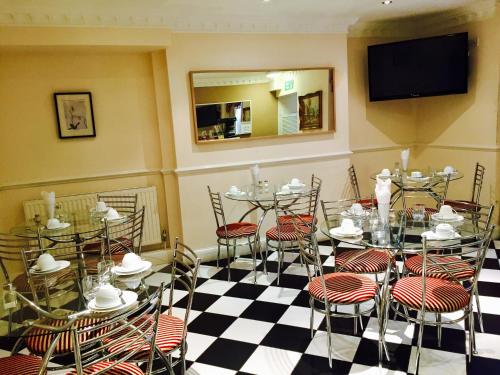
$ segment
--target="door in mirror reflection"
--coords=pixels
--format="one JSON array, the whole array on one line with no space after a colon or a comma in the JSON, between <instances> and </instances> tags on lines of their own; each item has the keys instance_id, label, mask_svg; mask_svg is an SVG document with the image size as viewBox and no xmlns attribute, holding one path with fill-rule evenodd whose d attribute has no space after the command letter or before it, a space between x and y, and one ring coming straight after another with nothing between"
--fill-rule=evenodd
<instances>
[{"instance_id":1,"label":"door in mirror reflection","mask_svg":"<svg viewBox=\"0 0 500 375\"><path fill-rule=\"evenodd\" d=\"M247 71L212 71L190 72L196 143L224 140L251 139L272 136L309 134L315 132L326 132L334 130L333 102L333 68L316 68L310 69Z\"/></svg>"}]
</instances>

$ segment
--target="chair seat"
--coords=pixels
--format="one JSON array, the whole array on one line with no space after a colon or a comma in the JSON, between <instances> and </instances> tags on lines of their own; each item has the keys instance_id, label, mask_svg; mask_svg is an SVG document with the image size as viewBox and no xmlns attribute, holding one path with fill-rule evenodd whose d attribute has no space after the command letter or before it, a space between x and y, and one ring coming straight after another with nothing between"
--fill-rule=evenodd
<instances>
[{"instance_id":1,"label":"chair seat","mask_svg":"<svg viewBox=\"0 0 500 375\"><path fill-rule=\"evenodd\" d=\"M329 302L337 304L344 304L361 303L373 299L377 293L378 289L376 283L366 276L352 273L332 273L324 275L326 290L326 297ZM324 296L321 277L316 277L309 283L309 292L311 296L318 300L324 300Z\"/></svg>"},{"instance_id":2,"label":"chair seat","mask_svg":"<svg viewBox=\"0 0 500 375\"><path fill-rule=\"evenodd\" d=\"M450 279L465 280L474 276L475 272L471 265L465 261L461 261L458 257L451 256L441 257L433 257L428 258L426 272L427 276L443 279ZM420 255L416 255L407 259L404 264L407 269L413 274L418 275L422 275L423 257Z\"/></svg>"},{"instance_id":3,"label":"chair seat","mask_svg":"<svg viewBox=\"0 0 500 375\"><path fill-rule=\"evenodd\" d=\"M435 312L453 312L465 308L468 304L470 299L469 295L462 285L458 283L438 278L426 277L426 296L425 305L426 311ZM392 290L392 294L395 300L400 303L414 309L422 309L422 276L411 276L409 277L404 277L396 282Z\"/></svg>"},{"instance_id":4,"label":"chair seat","mask_svg":"<svg viewBox=\"0 0 500 375\"><path fill-rule=\"evenodd\" d=\"M365 208L367 208L376 207L378 203L376 199L360 199L356 201L360 204Z\"/></svg>"},{"instance_id":5,"label":"chair seat","mask_svg":"<svg viewBox=\"0 0 500 375\"><path fill-rule=\"evenodd\" d=\"M236 238L252 236L256 234L257 229L257 225L252 223L244 222L235 223L227 224L226 227L222 226L216 229L216 235L221 238L226 238L226 232L225 228L227 228L227 238Z\"/></svg>"},{"instance_id":6,"label":"chair seat","mask_svg":"<svg viewBox=\"0 0 500 375\"><path fill-rule=\"evenodd\" d=\"M30 331L30 334L26 336L25 341L27 348L32 353L43 356L46 352L55 336L51 331L41 328L35 328ZM54 354L61 354L68 353L73 351L73 343L71 337L71 331L67 330L62 332L59 340L54 349ZM82 327L89 326L99 323L98 319L87 318L76 321L75 323L77 327ZM68 322L62 319L60 320L51 320L43 322L46 325L57 327L62 326ZM83 338L82 342L90 338L88 333L81 333L87 336Z\"/></svg>"},{"instance_id":7,"label":"chair seat","mask_svg":"<svg viewBox=\"0 0 500 375\"><path fill-rule=\"evenodd\" d=\"M102 260L100 255L96 254L94 255L87 255L85 258L85 265L87 273L92 274L96 273L97 271L97 264ZM111 256L111 260L116 264L117 264L121 263L125 253L113 253ZM105 259L109 259L108 255Z\"/></svg>"},{"instance_id":8,"label":"chair seat","mask_svg":"<svg viewBox=\"0 0 500 375\"><path fill-rule=\"evenodd\" d=\"M368 249L366 250L351 250L338 253L336 257L336 266L342 268L342 271L346 271L356 273L378 273L386 271L386 270L391 259L390 255L386 252L382 250L372 249Z\"/></svg>"},{"instance_id":9,"label":"chair seat","mask_svg":"<svg viewBox=\"0 0 500 375\"><path fill-rule=\"evenodd\" d=\"M105 374L108 375L143 375L143 372L136 364L128 362L122 362L115 365L114 367L108 368L114 361L102 361L94 364L88 367L83 369L83 374L88 375L98 374L101 371L106 369ZM74 370L75 371L68 372L67 375L76 375L78 371Z\"/></svg>"},{"instance_id":10,"label":"chair seat","mask_svg":"<svg viewBox=\"0 0 500 375\"><path fill-rule=\"evenodd\" d=\"M455 209L455 210L462 211L476 211L480 210L480 206L478 206L475 202L466 200L445 200L443 204L448 205Z\"/></svg>"},{"instance_id":11,"label":"chair seat","mask_svg":"<svg viewBox=\"0 0 500 375\"><path fill-rule=\"evenodd\" d=\"M278 222L280 225L287 224L293 224L295 220L295 222L300 225L301 223L304 224L312 224L313 222L313 215L303 214L300 214L296 215L287 215L279 216L278 218Z\"/></svg>"},{"instance_id":12,"label":"chair seat","mask_svg":"<svg viewBox=\"0 0 500 375\"><path fill-rule=\"evenodd\" d=\"M130 252L134 250L134 245L132 241L128 238L124 237L120 237L112 240L110 240L110 254L125 254L126 252ZM101 247L101 241L97 242L94 242L84 245L83 250L87 252L92 252L93 250L97 253L100 253Z\"/></svg>"},{"instance_id":13,"label":"chair seat","mask_svg":"<svg viewBox=\"0 0 500 375\"><path fill-rule=\"evenodd\" d=\"M179 347L183 339L184 321L177 317L165 314L161 314L159 318L156 340L156 345L162 352L167 353ZM108 348L109 353L122 351L124 346L129 345L127 349L131 351L136 350L141 346L140 350L141 354L134 357L134 359L138 359L137 357L141 358L149 353L149 344L144 345L144 343L133 337L128 337L130 338L120 340L115 338L116 343ZM139 341L130 345L129 344L135 340ZM139 320L138 324L143 322L145 320Z\"/></svg>"},{"instance_id":14,"label":"chair seat","mask_svg":"<svg viewBox=\"0 0 500 375\"><path fill-rule=\"evenodd\" d=\"M426 220L430 220L432 214L436 213L439 211L437 209L428 207L425 207L424 215L425 219ZM413 215L413 208L406 208L405 211L406 216L408 219L412 219Z\"/></svg>"},{"instance_id":15,"label":"chair seat","mask_svg":"<svg viewBox=\"0 0 500 375\"><path fill-rule=\"evenodd\" d=\"M277 226L273 227L266 232L266 237L268 240L279 241L297 241L298 239L297 235L295 232L295 225L291 224L285 224L279 226L279 231ZM311 233L311 228L303 225L298 225L297 227L303 235L307 235Z\"/></svg>"},{"instance_id":16,"label":"chair seat","mask_svg":"<svg viewBox=\"0 0 500 375\"><path fill-rule=\"evenodd\" d=\"M62 270L43 277L38 277L34 278L34 287L36 293L44 293L46 288L50 289L59 284L63 282L74 278L74 274L72 268L66 268ZM26 274L21 274L14 279L13 284L18 292L23 293L31 293L32 291Z\"/></svg>"},{"instance_id":17,"label":"chair seat","mask_svg":"<svg viewBox=\"0 0 500 375\"><path fill-rule=\"evenodd\" d=\"M39 370L42 365L42 359L38 356L18 354L12 356L4 357L0 358L0 366L2 375L37 375Z\"/></svg>"}]
</instances>

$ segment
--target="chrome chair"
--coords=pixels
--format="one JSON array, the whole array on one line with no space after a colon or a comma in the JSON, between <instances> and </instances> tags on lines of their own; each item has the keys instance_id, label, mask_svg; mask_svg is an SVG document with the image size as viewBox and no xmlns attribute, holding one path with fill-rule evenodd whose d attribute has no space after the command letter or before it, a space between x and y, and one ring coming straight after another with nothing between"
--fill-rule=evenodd
<instances>
[{"instance_id":1,"label":"chrome chair","mask_svg":"<svg viewBox=\"0 0 500 375\"><path fill-rule=\"evenodd\" d=\"M474 229L479 233L489 230L494 209L494 205L486 206L460 201L455 201L447 200L446 203L451 203L458 213L462 215L467 220L473 223ZM403 272L412 275L422 275L423 261L422 255L417 255L409 257L405 257ZM476 288L474 293L478 314L478 318L481 332L484 332L484 328L478 291ZM434 259L436 262L441 261L441 262L454 261L456 256L452 254L451 256ZM431 267L433 271L433 274L439 274L439 277L446 279L448 278L447 273L443 272L439 273L440 269L435 269ZM441 253L446 252L446 249L442 249ZM452 203L457 203L456 206Z\"/></svg>"},{"instance_id":2,"label":"chrome chair","mask_svg":"<svg viewBox=\"0 0 500 375\"><path fill-rule=\"evenodd\" d=\"M354 331L356 335L358 326L357 321L364 315L368 315L375 309L379 311L379 286L367 276L348 272L336 272L324 274L317 244L311 236L304 235L303 227L306 223L298 218L293 224L301 256L306 268L309 282L308 286L310 310L310 322L311 340L314 336L314 311L324 314L326 319L329 365L332 369L332 338L331 317L348 318L354 318ZM379 341L379 363L381 363L384 350L388 359L387 349L383 337ZM353 306L353 312L337 312L337 306ZM374 305L361 311L360 304L369 302L373 301ZM382 325L380 314L378 312L379 325Z\"/></svg>"},{"instance_id":3,"label":"chrome chair","mask_svg":"<svg viewBox=\"0 0 500 375\"><path fill-rule=\"evenodd\" d=\"M356 173L355 168L352 164L348 169L349 178L351 186L354 196L358 203L362 204L365 208L370 208L374 206L376 207L377 202L376 201L373 197L369 198L362 198L360 192L360 190Z\"/></svg>"},{"instance_id":4,"label":"chrome chair","mask_svg":"<svg viewBox=\"0 0 500 375\"><path fill-rule=\"evenodd\" d=\"M400 192L403 206L403 211L410 220L413 216L413 207L409 206L409 202L416 200L422 201L431 198L435 201L435 207L430 207L426 206L424 209L424 216L425 220L429 220L431 215L439 211L440 204L446 199L450 178L451 177L448 175L438 178L421 186L403 185Z\"/></svg>"},{"instance_id":5,"label":"chrome chair","mask_svg":"<svg viewBox=\"0 0 500 375\"><path fill-rule=\"evenodd\" d=\"M408 321L419 325L415 366L417 374L422 343L424 325L438 326L438 347L441 343L442 326L446 324L453 324L468 318L469 344L469 361L476 352L473 305L473 296L477 294L477 283L490 241L494 226L486 230L467 238L462 238L462 243L440 241L436 246L430 241L423 239L422 261L422 271L420 276L405 276L399 279L390 290L390 305L395 313ZM459 317L445 321L441 319L443 313L460 312L464 313ZM431 320L426 313L430 312L435 314L435 320ZM388 315L386 312L383 330L385 334ZM395 304L400 304L405 308L403 312L396 308Z\"/></svg>"},{"instance_id":6,"label":"chrome chair","mask_svg":"<svg viewBox=\"0 0 500 375\"><path fill-rule=\"evenodd\" d=\"M186 336L187 338L187 326L193 298L196 285L200 261L192 249L183 244L176 238L175 246L173 252L171 271L171 281L169 289L169 303L167 311L159 316L157 337L156 338L156 349L163 358L167 358L171 368L175 367L179 362L182 366L182 373L184 374L186 370L185 356L187 349ZM174 289L180 289L188 291L188 300L183 319L177 317L173 315ZM178 350L180 351L180 357L174 361L171 354ZM124 346L128 341L120 341L117 346ZM141 356L136 356L131 358L140 360Z\"/></svg>"},{"instance_id":7,"label":"chrome chair","mask_svg":"<svg viewBox=\"0 0 500 375\"><path fill-rule=\"evenodd\" d=\"M274 194L274 208L276 219L276 226L266 231L266 263L269 248L278 252L277 284L279 285L281 269L283 264L285 250L290 249L296 249L298 238L294 227L294 223L299 220L301 230L305 236L309 237L316 243L316 238L315 234L317 221L316 217L317 211L317 205L319 197L319 188L313 188L306 193L283 195Z\"/></svg>"},{"instance_id":8,"label":"chrome chair","mask_svg":"<svg viewBox=\"0 0 500 375\"><path fill-rule=\"evenodd\" d=\"M234 223L227 223L222 201L221 196L219 192L212 192L209 186L207 186L209 197L212 205L217 227L216 232L218 249L217 256L217 269L219 266L220 254L221 246L225 246L227 251L228 282L231 278L231 256L230 249L233 248L233 259L236 255L236 248L241 245L237 243L237 240L242 239L246 239L249 247L254 259L254 269L256 265L255 262L256 253L257 249L253 249L252 244L255 240L255 236L258 236L257 229L257 225L252 223L242 221ZM259 251L261 251L260 246L259 247Z\"/></svg>"},{"instance_id":9,"label":"chrome chair","mask_svg":"<svg viewBox=\"0 0 500 375\"><path fill-rule=\"evenodd\" d=\"M480 196L482 189L483 180L485 172L485 167L477 162L476 164L473 181L472 193L470 201L464 200L446 200L443 204L451 205L457 211L464 203L466 208L468 204L479 204Z\"/></svg>"},{"instance_id":10,"label":"chrome chair","mask_svg":"<svg viewBox=\"0 0 500 375\"><path fill-rule=\"evenodd\" d=\"M380 273L385 273L389 265L394 265L395 261L391 254L382 249L370 248L339 251L335 241L330 237L334 259L334 268L336 272L348 272L364 274L373 274L378 284L378 277ZM341 224L343 218L351 218L357 227L362 228L364 223L369 218L363 217L352 216L348 214L349 210L353 204L360 201L359 197L354 199L348 199L333 201L325 201L321 200L321 205L325 221L328 227Z\"/></svg>"},{"instance_id":11,"label":"chrome chair","mask_svg":"<svg viewBox=\"0 0 500 375\"><path fill-rule=\"evenodd\" d=\"M107 207L111 207L115 209L120 213L127 215L134 214L137 210L137 194L121 195L117 195L106 193L97 193L97 201L105 202Z\"/></svg>"}]
</instances>

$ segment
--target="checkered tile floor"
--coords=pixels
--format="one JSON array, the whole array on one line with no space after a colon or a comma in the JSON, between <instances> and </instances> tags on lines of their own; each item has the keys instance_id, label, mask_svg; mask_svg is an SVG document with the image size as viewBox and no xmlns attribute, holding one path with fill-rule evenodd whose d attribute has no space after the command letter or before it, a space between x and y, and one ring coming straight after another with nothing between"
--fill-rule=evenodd
<instances>
[{"instance_id":1,"label":"checkered tile floor","mask_svg":"<svg viewBox=\"0 0 500 375\"><path fill-rule=\"evenodd\" d=\"M310 337L307 280L304 268L299 265L298 253L288 252L285 257L286 262L279 286L276 285L276 253L270 253L268 263L268 276L260 272L257 284L253 284L253 276L250 259L242 257L232 264L232 282L227 282L227 268L216 269L215 262L206 263L201 266L198 284L194 297L189 326L187 359L188 375L260 374L268 375L289 374L397 374L414 373L413 362L416 346L416 331L414 326L402 320L390 320L386 337L390 360L384 363L385 370L379 372L377 365L377 349L378 339L376 313L363 318L364 329L353 335L353 319L333 319L333 368L329 369L327 357L326 328L324 317L317 313L314 318L315 338ZM433 326L424 329L423 348L420 363L420 374L499 374L500 368L500 241L492 241L479 282L479 289L485 332L481 334L477 326L477 345L478 353L469 364L465 356L466 348L463 322L443 329L442 348L437 347L436 330ZM179 290L175 295L175 314L183 314L187 299L185 291ZM320 249L326 272L332 269L331 247L325 243ZM156 273L150 284L169 275Z\"/></svg>"}]
</instances>

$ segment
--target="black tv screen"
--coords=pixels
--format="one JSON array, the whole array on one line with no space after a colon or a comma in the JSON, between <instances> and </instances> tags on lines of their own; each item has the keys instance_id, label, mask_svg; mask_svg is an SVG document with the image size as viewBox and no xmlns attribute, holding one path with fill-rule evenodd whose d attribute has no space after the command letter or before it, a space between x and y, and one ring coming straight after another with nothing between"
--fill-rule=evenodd
<instances>
[{"instance_id":1,"label":"black tv screen","mask_svg":"<svg viewBox=\"0 0 500 375\"><path fill-rule=\"evenodd\" d=\"M196 105L196 119L198 128L215 125L219 122L220 118L220 105L214 104L210 104L206 105Z\"/></svg>"},{"instance_id":2,"label":"black tv screen","mask_svg":"<svg viewBox=\"0 0 500 375\"><path fill-rule=\"evenodd\" d=\"M468 33L460 33L434 37L368 46L368 65L369 93L370 101L376 101L407 98L467 93L468 83Z\"/></svg>"}]
</instances>

